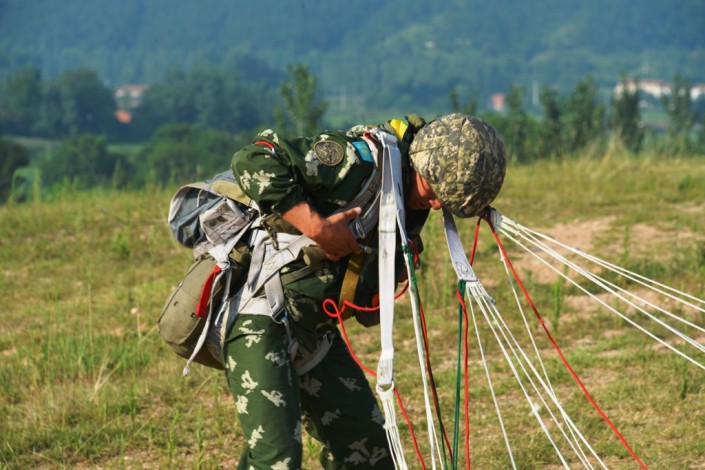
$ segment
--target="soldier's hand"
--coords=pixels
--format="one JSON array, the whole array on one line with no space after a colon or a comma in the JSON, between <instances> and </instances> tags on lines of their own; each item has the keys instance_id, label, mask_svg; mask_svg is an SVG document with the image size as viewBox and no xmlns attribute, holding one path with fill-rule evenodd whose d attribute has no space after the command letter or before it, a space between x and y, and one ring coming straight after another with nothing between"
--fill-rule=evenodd
<instances>
[{"instance_id":1,"label":"soldier's hand","mask_svg":"<svg viewBox=\"0 0 705 470\"><path fill-rule=\"evenodd\" d=\"M362 250L349 227L349 222L357 217L361 212L361 208L353 208L324 218L314 211L308 203L303 202L296 205L281 216L291 223L312 240L322 249L328 259L336 261L352 253L358 253Z\"/></svg>"},{"instance_id":2,"label":"soldier's hand","mask_svg":"<svg viewBox=\"0 0 705 470\"><path fill-rule=\"evenodd\" d=\"M361 208L354 208L346 211L334 214L325 219L325 222L321 225L319 233L313 239L325 253L327 258L331 260L336 261L352 253L358 253L362 250L349 227L349 222L356 218L361 212Z\"/></svg>"}]
</instances>

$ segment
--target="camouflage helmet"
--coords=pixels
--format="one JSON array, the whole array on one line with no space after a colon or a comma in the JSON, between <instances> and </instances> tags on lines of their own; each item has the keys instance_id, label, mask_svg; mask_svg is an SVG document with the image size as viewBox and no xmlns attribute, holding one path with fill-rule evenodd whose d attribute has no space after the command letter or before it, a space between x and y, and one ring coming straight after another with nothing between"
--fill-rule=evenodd
<instances>
[{"instance_id":1,"label":"camouflage helmet","mask_svg":"<svg viewBox=\"0 0 705 470\"><path fill-rule=\"evenodd\" d=\"M459 113L453 113L438 118L430 122L417 133L411 144L409 152L412 168L429 182L437 197L444 207L459 217L471 217L476 215L495 199L502 186L506 170L506 162L504 146L494 130L490 125L478 118Z\"/></svg>"}]
</instances>

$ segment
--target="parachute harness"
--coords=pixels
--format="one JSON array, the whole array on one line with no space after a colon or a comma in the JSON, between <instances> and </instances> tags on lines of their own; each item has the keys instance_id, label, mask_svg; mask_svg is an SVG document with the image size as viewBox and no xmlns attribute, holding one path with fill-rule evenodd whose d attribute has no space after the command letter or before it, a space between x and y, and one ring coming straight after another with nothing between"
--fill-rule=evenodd
<instances>
[{"instance_id":1,"label":"parachute harness","mask_svg":"<svg viewBox=\"0 0 705 470\"><path fill-rule=\"evenodd\" d=\"M395 388L393 377L394 350L393 339L395 277L396 238L397 227L399 227L403 249L408 252L408 237L405 230L404 202L401 181L401 155L396 145L396 140L392 135L379 131L376 136L382 144L383 151L382 162L382 183L380 207L379 239L380 321L381 355L378 363L376 391L380 399L385 416L385 427L396 468L407 468L398 431L394 409L393 393ZM412 299L412 313L420 363L429 432L431 453L435 460L436 439L428 394L428 382L424 360L420 343L422 336L420 332L416 286L414 282L410 282L409 287ZM408 257L405 256L408 278L413 279L412 264L408 263Z\"/></svg>"},{"instance_id":2,"label":"parachute harness","mask_svg":"<svg viewBox=\"0 0 705 470\"><path fill-rule=\"evenodd\" d=\"M608 281L568 258L566 252L664 297L681 308L705 314L705 301L579 251L538 232L525 227L489 208L480 214L475 231L471 256L467 259L452 214L444 209L443 222L450 256L458 281L456 296L458 301L458 348L453 435L452 446L446 435L434 383L424 317L415 275L415 253L405 231L400 156L392 138L381 132L376 136L383 144L383 172L379 230L380 245L380 324L381 352L376 373L359 362L353 351L341 320L341 330L353 356L365 371L377 377L376 389L385 415L385 427L396 468L408 469L396 420L394 396L406 420L416 455L422 468L426 468L413 428L394 383L394 349L392 332L394 319L394 259L396 248L396 232L398 227L406 265L408 284L424 398L432 468L458 468L460 434L464 434L465 467L470 468L469 378L468 373L470 319L511 468L517 468L492 380L477 317L481 316L488 327L541 429L554 449L563 468L571 468L570 459L563 454L571 451L583 468L608 468L561 404L550 380L522 303L522 297L533 312L536 320L563 364L590 404L615 435L640 468L647 468L616 427L594 400L556 342L512 264L499 237L500 233L604 307L664 346L702 369L705 346L679 329L676 323L702 333L705 329L649 301L627 290L618 282ZM533 351L527 354L472 268L482 221L489 225L521 319ZM561 264L604 290L655 325L674 335L695 349L696 353L673 347L656 332L620 311L615 302L607 303L546 259ZM328 315L340 317L343 310L348 307L365 310L346 301L340 308L330 299L323 304ZM464 417L464 433L459 432L462 400ZM446 443L440 446L438 429ZM434 407L438 423L434 423Z\"/></svg>"}]
</instances>

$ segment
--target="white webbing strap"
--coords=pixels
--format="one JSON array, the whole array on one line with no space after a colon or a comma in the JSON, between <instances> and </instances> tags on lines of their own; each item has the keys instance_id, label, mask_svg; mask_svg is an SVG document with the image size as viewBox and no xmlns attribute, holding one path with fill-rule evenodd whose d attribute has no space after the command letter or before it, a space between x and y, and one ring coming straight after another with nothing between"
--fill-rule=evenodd
<instances>
[{"instance_id":1,"label":"white webbing strap","mask_svg":"<svg viewBox=\"0 0 705 470\"><path fill-rule=\"evenodd\" d=\"M285 308L285 298L278 270L298 258L301 248L314 243L305 236L295 236L280 234L278 242L284 246L278 250L273 249L268 233L263 230L257 230L258 234L255 238L252 262L248 275L248 281L234 299L230 297L230 279L232 274L230 268L229 253L244 234L244 230L225 242L208 248L208 252L216 261L221 270L215 278L211 289L209 307L205 325L189 358L183 371L184 376L189 375L191 363L202 349L205 343L212 324L220 325L221 350L227 327L233 320L238 311L244 308L243 313L268 315L278 322L284 322L288 332L287 320L274 318ZM216 321L212 322L213 314L213 293L225 276L223 299ZM253 297L263 286L265 291L266 301ZM290 347L292 351L296 346L292 340ZM247 224L247 229L252 224Z\"/></svg>"},{"instance_id":2,"label":"white webbing strap","mask_svg":"<svg viewBox=\"0 0 705 470\"><path fill-rule=\"evenodd\" d=\"M470 282L477 281L474 271L467 258L463 248L453 216L445 207L442 211L443 213L444 229L450 256L454 269L459 280Z\"/></svg>"},{"instance_id":3,"label":"white webbing strap","mask_svg":"<svg viewBox=\"0 0 705 470\"><path fill-rule=\"evenodd\" d=\"M379 274L381 354L378 365L377 385L384 389L393 386L393 359L394 355L393 336L395 278L396 232L399 211L403 219L403 198L400 187L401 177L401 157L392 136L380 131L378 137L383 146L382 176L382 187L380 205L379 236Z\"/></svg>"},{"instance_id":4,"label":"white webbing strap","mask_svg":"<svg viewBox=\"0 0 705 470\"><path fill-rule=\"evenodd\" d=\"M211 287L209 307L204 327L200 334L194 349L185 366L181 374L185 377L190 374L190 365L203 347L207 338L211 323L211 319L213 315L213 307L214 303L212 299L215 291L222 277L226 277L225 284L225 291L223 296L224 300L228 298L229 294L231 272L228 264L228 269L220 271L216 276Z\"/></svg>"},{"instance_id":5,"label":"white webbing strap","mask_svg":"<svg viewBox=\"0 0 705 470\"><path fill-rule=\"evenodd\" d=\"M404 456L395 415L393 369L394 353L393 338L395 278L396 236L397 225L404 231L403 196L401 190L401 155L397 147L395 138L389 134L379 131L375 136L383 145L382 172L382 185L379 216L379 288L381 352L377 370L377 382L376 389L381 402L385 417L385 429L396 468L408 469Z\"/></svg>"},{"instance_id":6,"label":"white webbing strap","mask_svg":"<svg viewBox=\"0 0 705 470\"><path fill-rule=\"evenodd\" d=\"M454 219L450 211L444 208L443 212L444 230L451 260L458 279L466 283L465 289L467 294L473 299L479 302L481 300L488 304L494 305L494 299L487 293L475 274L473 269L468 260L463 247ZM502 416L494 390L485 358L477 327L475 323L475 330L477 334L478 343L483 360L483 364L498 418L500 426L513 468L516 468L511 448L504 424ZM474 312L472 316L474 322L476 322Z\"/></svg>"},{"instance_id":7,"label":"white webbing strap","mask_svg":"<svg viewBox=\"0 0 705 470\"><path fill-rule=\"evenodd\" d=\"M266 231L262 231L255 240L250 268L248 273L247 288L253 295L268 282L272 276L278 275L279 270L291 262L297 259L302 249L306 246L316 244L305 235L291 235L283 233L277 235L277 242L281 248L278 250L273 250L272 241Z\"/></svg>"}]
</instances>

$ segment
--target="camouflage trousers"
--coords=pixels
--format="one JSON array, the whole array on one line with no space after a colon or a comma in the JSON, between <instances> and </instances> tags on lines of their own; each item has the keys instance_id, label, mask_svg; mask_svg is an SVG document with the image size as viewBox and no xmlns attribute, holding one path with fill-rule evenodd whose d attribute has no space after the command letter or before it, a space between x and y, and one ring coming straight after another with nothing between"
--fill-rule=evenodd
<instances>
[{"instance_id":1,"label":"camouflage trousers","mask_svg":"<svg viewBox=\"0 0 705 470\"><path fill-rule=\"evenodd\" d=\"M338 332L334 329L332 347L320 363L300 376L296 373L292 359L287 350L288 342L285 328L266 316L241 314L235 321L224 347L225 371L229 387L233 395L240 424L247 441L247 447L240 460L239 469L298 469L302 467L302 423L308 433L324 445L319 461L323 469L381 469L394 468L383 426L383 419L374 395L362 371L352 358Z\"/></svg>"}]
</instances>

